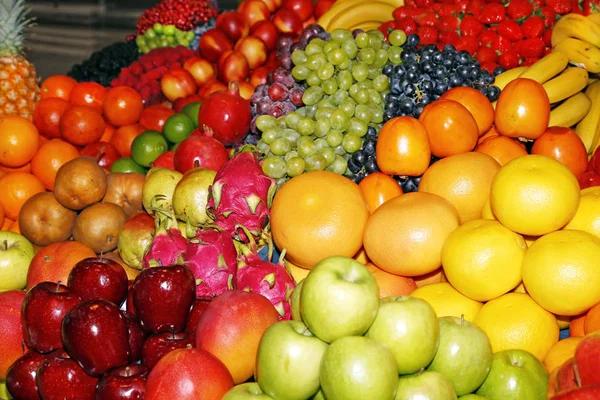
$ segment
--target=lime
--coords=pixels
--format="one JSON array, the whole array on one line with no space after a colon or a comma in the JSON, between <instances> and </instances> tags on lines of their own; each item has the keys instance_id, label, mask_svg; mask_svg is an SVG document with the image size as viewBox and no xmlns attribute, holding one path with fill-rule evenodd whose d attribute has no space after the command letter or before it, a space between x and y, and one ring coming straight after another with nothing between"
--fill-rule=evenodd
<instances>
[{"instance_id":1,"label":"lime","mask_svg":"<svg viewBox=\"0 0 600 400\"><path fill-rule=\"evenodd\" d=\"M146 175L147 169L136 163L132 158L128 157L124 157L114 161L110 168L110 172L117 172L126 173L133 172L140 173Z\"/></svg>"},{"instance_id":2,"label":"lime","mask_svg":"<svg viewBox=\"0 0 600 400\"><path fill-rule=\"evenodd\" d=\"M180 143L173 143L169 148L169 150L174 151L176 150L179 144Z\"/></svg>"},{"instance_id":3,"label":"lime","mask_svg":"<svg viewBox=\"0 0 600 400\"><path fill-rule=\"evenodd\" d=\"M168 35L168 36L172 35L176 35L175 34L177 30L175 26L173 25L167 25L163 26L163 31L164 35Z\"/></svg>"},{"instance_id":4,"label":"lime","mask_svg":"<svg viewBox=\"0 0 600 400\"><path fill-rule=\"evenodd\" d=\"M159 23L155 23L153 26L154 31L159 34L163 32L163 25Z\"/></svg>"},{"instance_id":5,"label":"lime","mask_svg":"<svg viewBox=\"0 0 600 400\"><path fill-rule=\"evenodd\" d=\"M177 113L170 116L165 122L163 127L163 131L164 135L169 142L174 143L178 143L187 138L190 134L196 127L193 120L187 115L182 113Z\"/></svg>"},{"instance_id":6,"label":"lime","mask_svg":"<svg viewBox=\"0 0 600 400\"><path fill-rule=\"evenodd\" d=\"M156 38L156 33L152 28L148 28L144 33L145 38L149 39L153 39Z\"/></svg>"},{"instance_id":7,"label":"lime","mask_svg":"<svg viewBox=\"0 0 600 400\"><path fill-rule=\"evenodd\" d=\"M144 167L149 167L152 162L161 154L168 150L168 144L166 139L160 131L148 130L143 132L135 138L131 146L131 156L135 162Z\"/></svg>"},{"instance_id":8,"label":"lime","mask_svg":"<svg viewBox=\"0 0 600 400\"><path fill-rule=\"evenodd\" d=\"M196 102L192 102L187 104L181 109L181 113L185 114L186 115L194 122L195 128L199 127L198 119L199 111L199 109L201 104L200 100Z\"/></svg>"}]
</instances>

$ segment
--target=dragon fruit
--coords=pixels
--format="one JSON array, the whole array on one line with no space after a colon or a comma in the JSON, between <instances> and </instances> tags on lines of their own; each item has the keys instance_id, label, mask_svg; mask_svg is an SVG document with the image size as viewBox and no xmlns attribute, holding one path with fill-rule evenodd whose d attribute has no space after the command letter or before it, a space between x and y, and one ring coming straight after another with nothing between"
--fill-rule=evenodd
<instances>
[{"instance_id":1,"label":"dragon fruit","mask_svg":"<svg viewBox=\"0 0 600 400\"><path fill-rule=\"evenodd\" d=\"M182 234L174 214L162 210L156 209L155 220L156 231L151 243L144 255L142 264L144 268L180 264L183 262L183 255L185 252L188 244L186 239Z\"/></svg>"},{"instance_id":2,"label":"dragon fruit","mask_svg":"<svg viewBox=\"0 0 600 400\"><path fill-rule=\"evenodd\" d=\"M196 279L196 297L214 297L231 288L237 269L237 251L233 241L230 235L220 229L207 228L198 230L195 237L188 240L187 248L183 256L185 265L191 270Z\"/></svg>"},{"instance_id":3,"label":"dragon fruit","mask_svg":"<svg viewBox=\"0 0 600 400\"><path fill-rule=\"evenodd\" d=\"M207 206L207 213L212 217L214 224L221 227L235 239L247 244L249 240L243 227L255 238L259 238L268 222L271 204L277 186L275 180L264 174L258 160L258 153L251 151L247 151L243 150L224 164L218 171L210 190Z\"/></svg>"},{"instance_id":4,"label":"dragon fruit","mask_svg":"<svg viewBox=\"0 0 600 400\"><path fill-rule=\"evenodd\" d=\"M283 262L285 255L285 249L282 253L277 263L271 263L272 247L272 243L269 241L269 253L268 260L264 260L257 254L255 241L251 237L249 246L239 245L238 246L242 253L238 259L238 268L235 283L235 288L260 294L265 297L274 305L280 316L280 320L287 320L291 319L291 308L290 301L291 295L296 286L294 279Z\"/></svg>"}]
</instances>

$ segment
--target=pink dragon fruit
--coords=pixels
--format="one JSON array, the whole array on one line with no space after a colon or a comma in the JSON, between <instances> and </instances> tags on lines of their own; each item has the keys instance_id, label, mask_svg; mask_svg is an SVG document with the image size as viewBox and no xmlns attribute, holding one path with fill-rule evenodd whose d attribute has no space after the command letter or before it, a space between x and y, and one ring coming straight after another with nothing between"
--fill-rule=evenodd
<instances>
[{"instance_id":1,"label":"pink dragon fruit","mask_svg":"<svg viewBox=\"0 0 600 400\"><path fill-rule=\"evenodd\" d=\"M178 228L177 221L174 215L166 211L156 209L155 220L156 231L152 241L145 254L142 261L143 268L180 264L183 262L183 255L187 248L187 241Z\"/></svg>"},{"instance_id":2,"label":"pink dragon fruit","mask_svg":"<svg viewBox=\"0 0 600 400\"><path fill-rule=\"evenodd\" d=\"M233 241L230 235L220 229L208 229L197 230L196 236L188 241L187 248L183 256L185 265L191 270L196 279L196 293L197 297L211 296L214 297L231 288L237 269L237 252Z\"/></svg>"},{"instance_id":3,"label":"pink dragon fruit","mask_svg":"<svg viewBox=\"0 0 600 400\"><path fill-rule=\"evenodd\" d=\"M251 237L249 246L239 245L238 247L242 253L238 260L238 268L235 283L235 288L260 294L267 298L274 305L280 316L280 320L287 320L291 319L291 313L290 298L296 284L294 279L283 262L285 255L285 250L283 250L277 263L270 262L272 251L269 251L268 261L263 260L256 252L256 242ZM270 247L273 244L269 242Z\"/></svg>"},{"instance_id":4,"label":"pink dragon fruit","mask_svg":"<svg viewBox=\"0 0 600 400\"><path fill-rule=\"evenodd\" d=\"M207 205L207 213L214 219L214 224L221 227L235 239L244 243L248 243L248 238L245 232L241 227L245 227L255 238L259 237L267 224L272 200L277 186L275 180L264 174L258 160L258 154L251 151L242 151L228 161L220 168L215 177L214 182L210 189L209 199Z\"/></svg>"}]
</instances>

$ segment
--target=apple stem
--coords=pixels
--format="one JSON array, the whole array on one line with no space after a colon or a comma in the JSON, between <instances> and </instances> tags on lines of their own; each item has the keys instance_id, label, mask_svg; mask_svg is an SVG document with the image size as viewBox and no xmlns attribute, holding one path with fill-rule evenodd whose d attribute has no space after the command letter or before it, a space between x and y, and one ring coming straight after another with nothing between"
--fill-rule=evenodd
<instances>
[{"instance_id":1,"label":"apple stem","mask_svg":"<svg viewBox=\"0 0 600 400\"><path fill-rule=\"evenodd\" d=\"M576 384L577 387L581 387L581 380L580 375L578 369L578 365L576 364L573 365L574 376Z\"/></svg>"},{"instance_id":2,"label":"apple stem","mask_svg":"<svg viewBox=\"0 0 600 400\"><path fill-rule=\"evenodd\" d=\"M60 292L59 291L60 287L62 281L60 279L58 282L57 280L56 293Z\"/></svg>"},{"instance_id":3,"label":"apple stem","mask_svg":"<svg viewBox=\"0 0 600 400\"><path fill-rule=\"evenodd\" d=\"M465 315L463 314L461 314L461 326L464 326L465 324Z\"/></svg>"},{"instance_id":4,"label":"apple stem","mask_svg":"<svg viewBox=\"0 0 600 400\"><path fill-rule=\"evenodd\" d=\"M417 375L419 376L426 370L423 368L421 368L418 373Z\"/></svg>"},{"instance_id":5,"label":"apple stem","mask_svg":"<svg viewBox=\"0 0 600 400\"><path fill-rule=\"evenodd\" d=\"M174 327L171 327L172 340L173 339L175 339L175 334Z\"/></svg>"},{"instance_id":6,"label":"apple stem","mask_svg":"<svg viewBox=\"0 0 600 400\"><path fill-rule=\"evenodd\" d=\"M131 371L130 367L128 365L126 368L126 376L129 377L130 377Z\"/></svg>"},{"instance_id":7,"label":"apple stem","mask_svg":"<svg viewBox=\"0 0 600 400\"><path fill-rule=\"evenodd\" d=\"M5 251L8 250L8 240L4 239L6 240L3 240L4 248Z\"/></svg>"},{"instance_id":8,"label":"apple stem","mask_svg":"<svg viewBox=\"0 0 600 400\"><path fill-rule=\"evenodd\" d=\"M186 349L189 350L193 348L194 347L190 344L187 344Z\"/></svg>"},{"instance_id":9,"label":"apple stem","mask_svg":"<svg viewBox=\"0 0 600 400\"><path fill-rule=\"evenodd\" d=\"M194 168L196 168L200 167L200 161L196 159L193 164L194 166Z\"/></svg>"},{"instance_id":10,"label":"apple stem","mask_svg":"<svg viewBox=\"0 0 600 400\"><path fill-rule=\"evenodd\" d=\"M24 340L21 341L22 351L24 355L26 352L26 345Z\"/></svg>"}]
</instances>

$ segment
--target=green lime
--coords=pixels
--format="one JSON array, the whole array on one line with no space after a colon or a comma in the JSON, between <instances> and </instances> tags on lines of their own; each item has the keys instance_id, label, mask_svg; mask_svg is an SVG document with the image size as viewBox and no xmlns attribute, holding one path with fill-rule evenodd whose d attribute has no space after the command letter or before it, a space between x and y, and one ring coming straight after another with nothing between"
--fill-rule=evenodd
<instances>
[{"instance_id":1,"label":"green lime","mask_svg":"<svg viewBox=\"0 0 600 400\"><path fill-rule=\"evenodd\" d=\"M164 135L158 131L148 130L143 132L135 138L131 146L131 156L135 162L144 167L149 167L152 162L160 155L168 150L168 144Z\"/></svg>"},{"instance_id":2,"label":"green lime","mask_svg":"<svg viewBox=\"0 0 600 400\"><path fill-rule=\"evenodd\" d=\"M173 143L169 148L169 150L174 151L176 150L179 144L180 143Z\"/></svg>"},{"instance_id":3,"label":"green lime","mask_svg":"<svg viewBox=\"0 0 600 400\"><path fill-rule=\"evenodd\" d=\"M202 103L198 101L196 102L192 102L187 104L181 109L181 113L182 113L188 116L193 122L196 128L200 127L199 126L198 120L199 110L201 104Z\"/></svg>"},{"instance_id":4,"label":"green lime","mask_svg":"<svg viewBox=\"0 0 600 400\"><path fill-rule=\"evenodd\" d=\"M188 115L181 113L176 113L169 117L166 121L163 127L163 131L164 135L169 142L174 143L178 143L188 137L195 128L194 122Z\"/></svg>"},{"instance_id":5,"label":"green lime","mask_svg":"<svg viewBox=\"0 0 600 400\"><path fill-rule=\"evenodd\" d=\"M177 28L173 25L166 25L164 26L163 27L163 33L168 36L175 35Z\"/></svg>"},{"instance_id":6,"label":"green lime","mask_svg":"<svg viewBox=\"0 0 600 400\"><path fill-rule=\"evenodd\" d=\"M146 175L147 169L136 163L132 158L128 157L124 157L114 161L110 168L110 172L117 172L126 173L133 172L140 173Z\"/></svg>"},{"instance_id":7,"label":"green lime","mask_svg":"<svg viewBox=\"0 0 600 400\"><path fill-rule=\"evenodd\" d=\"M144 33L145 38L149 39L153 39L156 38L156 33L152 28L148 28Z\"/></svg>"},{"instance_id":8,"label":"green lime","mask_svg":"<svg viewBox=\"0 0 600 400\"><path fill-rule=\"evenodd\" d=\"M159 34L163 32L163 25L159 23L155 23L153 26L154 31Z\"/></svg>"},{"instance_id":9,"label":"green lime","mask_svg":"<svg viewBox=\"0 0 600 400\"><path fill-rule=\"evenodd\" d=\"M135 40L138 47L141 47L146 45L146 41L144 36L142 35L138 35Z\"/></svg>"}]
</instances>

